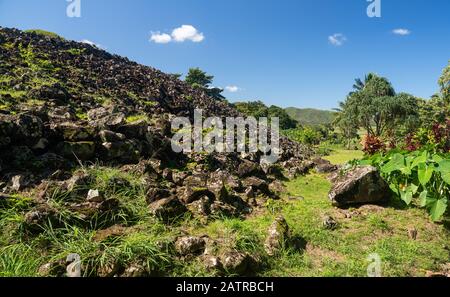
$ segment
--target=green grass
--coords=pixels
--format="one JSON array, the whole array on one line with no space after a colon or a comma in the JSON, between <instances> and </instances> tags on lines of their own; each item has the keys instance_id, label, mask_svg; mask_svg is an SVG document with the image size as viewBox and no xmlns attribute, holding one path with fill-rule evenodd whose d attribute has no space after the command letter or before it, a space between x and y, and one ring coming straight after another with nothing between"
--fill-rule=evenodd
<instances>
[{"instance_id":1,"label":"green grass","mask_svg":"<svg viewBox=\"0 0 450 297\"><path fill-rule=\"evenodd\" d=\"M336 165L341 165L346 163L355 159L361 159L364 155L362 151L355 150L351 150L337 149L332 152L330 156L328 156L322 157L325 159Z\"/></svg>"},{"instance_id":2,"label":"green grass","mask_svg":"<svg viewBox=\"0 0 450 297\"><path fill-rule=\"evenodd\" d=\"M86 49L82 48L84 49L71 48L71 49L65 51L71 54L76 56L80 55L84 53Z\"/></svg>"},{"instance_id":3,"label":"green grass","mask_svg":"<svg viewBox=\"0 0 450 297\"><path fill-rule=\"evenodd\" d=\"M146 115L131 115L126 118L126 122L129 123L133 123L144 120L144 121L148 121L148 116Z\"/></svg>"},{"instance_id":4,"label":"green grass","mask_svg":"<svg viewBox=\"0 0 450 297\"><path fill-rule=\"evenodd\" d=\"M31 29L29 30L25 30L25 32L30 33L35 33L39 35L46 36L54 38L62 38L57 34L53 32L43 30L39 29Z\"/></svg>"},{"instance_id":5,"label":"green grass","mask_svg":"<svg viewBox=\"0 0 450 297\"><path fill-rule=\"evenodd\" d=\"M118 169L95 165L81 170L93 176L88 187L102 191L106 197L119 199L121 207L114 217L105 217L89 224L70 224L60 227L45 225L42 233L31 236L23 230L24 214L32 208L31 198L17 196L10 208L0 210L0 276L37 276L40 265L65 258L69 253L78 253L82 258L84 276L95 276L106 268L116 265L124 267L133 264L142 265L150 275L177 276L212 276L216 273L206 271L200 258L186 259L176 257L172 244L175 238L182 234L201 236L206 235L218 243L210 247L214 254L219 256L229 251L239 251L247 253L258 259L262 266L256 275L263 276L367 276L368 258L371 253L378 253L382 260L382 276L424 276L427 270L438 271L440 265L449 261L448 244L450 240L449 231L444 226L430 222L425 211L417 208L396 208L394 203L386 207L368 206L343 210L332 207L327 195L331 185L323 175L313 173L285 183L286 189L282 200L269 200L264 208L244 219L220 217L206 221L187 215L179 221L167 226L149 215L145 201L145 187L141 180L142 176L122 172ZM274 256L268 256L263 249L268 227L280 213L287 219L293 237L302 238L307 242L305 250L300 251L287 247ZM70 197L70 193L59 193L52 197L52 205L61 211L61 215L66 222L73 220L74 214L64 210L64 204ZM112 223L120 224L125 231L99 240L96 235ZM356 152L338 151L336 156L331 156L335 162L344 162L354 157ZM325 229L322 224L323 216L332 216L339 224L335 230ZM408 229L415 227L419 232L415 241L408 237ZM298 197L294 201L287 197ZM115 186L111 186L113 179Z\"/></svg>"}]
</instances>

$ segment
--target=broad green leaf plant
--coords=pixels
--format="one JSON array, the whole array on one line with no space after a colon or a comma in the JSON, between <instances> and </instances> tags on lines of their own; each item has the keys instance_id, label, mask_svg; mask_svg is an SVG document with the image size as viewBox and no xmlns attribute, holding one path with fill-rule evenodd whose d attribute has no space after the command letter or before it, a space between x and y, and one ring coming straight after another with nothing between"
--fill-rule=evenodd
<instances>
[{"instance_id":1,"label":"broad green leaf plant","mask_svg":"<svg viewBox=\"0 0 450 297\"><path fill-rule=\"evenodd\" d=\"M450 157L439 154L435 154L425 150L412 152L392 151L387 154L378 154L364 159L358 162L359 165L371 165L379 168L381 174L389 184L392 191L409 206L414 199L418 199L419 205L427 209L433 221L438 221L442 219L448 207L450 196Z\"/></svg>"}]
</instances>

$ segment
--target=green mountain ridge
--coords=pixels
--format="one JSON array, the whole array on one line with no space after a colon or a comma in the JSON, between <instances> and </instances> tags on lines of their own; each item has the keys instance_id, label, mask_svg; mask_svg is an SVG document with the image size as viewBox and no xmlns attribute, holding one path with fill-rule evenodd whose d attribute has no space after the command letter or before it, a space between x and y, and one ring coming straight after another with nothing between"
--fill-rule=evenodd
<instances>
[{"instance_id":1,"label":"green mountain ridge","mask_svg":"<svg viewBox=\"0 0 450 297\"><path fill-rule=\"evenodd\" d=\"M303 125L310 125L314 126L326 124L331 124L335 117L336 112L327 110L323 110L311 108L302 108L290 107L285 109L289 116L296 120Z\"/></svg>"}]
</instances>

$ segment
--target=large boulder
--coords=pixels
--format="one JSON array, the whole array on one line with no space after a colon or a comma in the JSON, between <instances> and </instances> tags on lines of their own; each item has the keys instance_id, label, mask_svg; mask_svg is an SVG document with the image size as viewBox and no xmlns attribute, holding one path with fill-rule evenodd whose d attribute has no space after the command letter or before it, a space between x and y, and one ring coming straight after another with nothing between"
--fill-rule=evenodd
<instances>
[{"instance_id":1,"label":"large boulder","mask_svg":"<svg viewBox=\"0 0 450 297\"><path fill-rule=\"evenodd\" d=\"M73 142L91 140L93 139L96 133L94 127L89 126L85 126L69 122L62 123L56 123L51 125L51 129L55 131L60 135L61 135L64 140Z\"/></svg>"},{"instance_id":2,"label":"large boulder","mask_svg":"<svg viewBox=\"0 0 450 297\"><path fill-rule=\"evenodd\" d=\"M209 197L210 199L214 200L214 194L211 192L206 188L186 187L181 187L177 189L177 194L180 199L186 204L188 204L198 200L205 197Z\"/></svg>"},{"instance_id":3,"label":"large boulder","mask_svg":"<svg viewBox=\"0 0 450 297\"><path fill-rule=\"evenodd\" d=\"M268 231L268 235L265 242L264 246L267 254L272 256L278 252L285 247L285 245L289 239L290 235L289 227L284 217L280 216L275 219L275 220L270 227Z\"/></svg>"},{"instance_id":4,"label":"large boulder","mask_svg":"<svg viewBox=\"0 0 450 297\"><path fill-rule=\"evenodd\" d=\"M102 143L101 152L103 159L110 160L116 160L124 162L131 162L131 163L139 161L141 150L142 152L142 147L138 140L126 140L125 141L115 142L108 142Z\"/></svg>"},{"instance_id":5,"label":"large boulder","mask_svg":"<svg viewBox=\"0 0 450 297\"><path fill-rule=\"evenodd\" d=\"M16 126L15 127L16 130L13 131L14 137L15 135L16 140L28 145L33 145L42 137L43 133L43 128L44 126L42 120L38 117L31 115L24 114L19 116L18 116L15 122Z\"/></svg>"},{"instance_id":6,"label":"large boulder","mask_svg":"<svg viewBox=\"0 0 450 297\"><path fill-rule=\"evenodd\" d=\"M389 186L383 179L376 168L371 166L359 166L345 174L336 181L329 193L329 197L333 204L337 206L342 206L354 204L374 204L386 202L389 200L391 193Z\"/></svg>"},{"instance_id":7,"label":"large boulder","mask_svg":"<svg viewBox=\"0 0 450 297\"><path fill-rule=\"evenodd\" d=\"M161 199L152 203L149 206L150 212L154 215L164 221L170 221L179 217L185 213L187 209L177 198L172 196L172 197Z\"/></svg>"},{"instance_id":8,"label":"large boulder","mask_svg":"<svg viewBox=\"0 0 450 297\"><path fill-rule=\"evenodd\" d=\"M221 256L221 260L223 264L224 268L227 272L241 276L247 276L252 274L256 269L257 264L255 260L249 254L245 253L238 252L232 251L234 252L229 252Z\"/></svg>"},{"instance_id":9,"label":"large boulder","mask_svg":"<svg viewBox=\"0 0 450 297\"><path fill-rule=\"evenodd\" d=\"M161 199L167 198L171 196L170 190L158 187L149 187L148 191L147 189L146 198L147 202L150 204Z\"/></svg>"},{"instance_id":10,"label":"large boulder","mask_svg":"<svg viewBox=\"0 0 450 297\"><path fill-rule=\"evenodd\" d=\"M67 142L61 142L58 146L58 150L61 155L69 159L79 159L83 161L91 160L95 155L95 143L91 141L71 142L65 141Z\"/></svg>"},{"instance_id":11,"label":"large boulder","mask_svg":"<svg viewBox=\"0 0 450 297\"><path fill-rule=\"evenodd\" d=\"M175 243L175 248L178 253L183 256L194 255L200 254L204 252L206 243L205 239L197 237L189 236L184 236L178 238Z\"/></svg>"},{"instance_id":12,"label":"large boulder","mask_svg":"<svg viewBox=\"0 0 450 297\"><path fill-rule=\"evenodd\" d=\"M243 160L243 161L239 166L237 170L237 172L238 176L242 178L245 177L252 175L257 174L261 171L260 170L259 164L256 163L251 161L245 160Z\"/></svg>"},{"instance_id":13,"label":"large boulder","mask_svg":"<svg viewBox=\"0 0 450 297\"><path fill-rule=\"evenodd\" d=\"M125 135L129 138L146 139L150 140L151 136L149 132L148 133L148 128L149 126L146 120L138 120L140 121L130 122L132 123L127 123L118 128L118 132L119 132Z\"/></svg>"},{"instance_id":14,"label":"large boulder","mask_svg":"<svg viewBox=\"0 0 450 297\"><path fill-rule=\"evenodd\" d=\"M126 140L126 136L120 133L116 133L108 130L101 130L98 135L103 143L110 142L118 142Z\"/></svg>"},{"instance_id":15,"label":"large boulder","mask_svg":"<svg viewBox=\"0 0 450 297\"><path fill-rule=\"evenodd\" d=\"M68 91L62 86L58 83L54 84L49 86L50 85L44 85L40 88L31 90L29 94L30 96L31 97L39 99L44 99L55 100L64 102L70 98L71 97Z\"/></svg>"},{"instance_id":16,"label":"large boulder","mask_svg":"<svg viewBox=\"0 0 450 297\"><path fill-rule=\"evenodd\" d=\"M317 173L330 173L335 171L339 168L335 165L331 164L331 162L327 160L321 159L323 158L318 158L313 161L315 165L315 169Z\"/></svg>"},{"instance_id":17,"label":"large boulder","mask_svg":"<svg viewBox=\"0 0 450 297\"><path fill-rule=\"evenodd\" d=\"M45 225L50 223L53 226L60 226L61 223L60 218L60 214L57 210L50 206L46 204L41 204L34 208L30 211L25 214L24 219L24 224L25 230L29 231L33 233L36 232L38 233L42 231Z\"/></svg>"}]
</instances>

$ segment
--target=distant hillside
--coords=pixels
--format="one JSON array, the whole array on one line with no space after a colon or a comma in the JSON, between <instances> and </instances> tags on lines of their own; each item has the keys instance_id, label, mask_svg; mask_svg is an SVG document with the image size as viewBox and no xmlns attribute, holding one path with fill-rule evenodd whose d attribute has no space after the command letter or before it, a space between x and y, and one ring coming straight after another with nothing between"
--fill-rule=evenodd
<instances>
[{"instance_id":1,"label":"distant hillside","mask_svg":"<svg viewBox=\"0 0 450 297\"><path fill-rule=\"evenodd\" d=\"M289 116L296 120L303 125L313 125L328 124L332 122L335 116L335 112L331 111L314 109L309 108L305 109L295 108L296 107L291 107L285 109Z\"/></svg>"}]
</instances>

